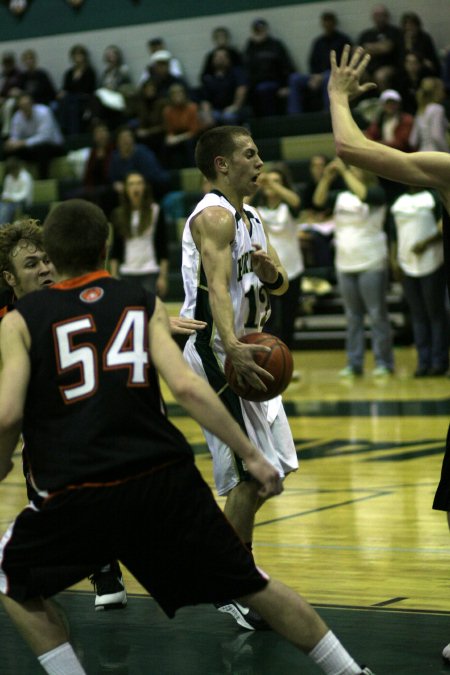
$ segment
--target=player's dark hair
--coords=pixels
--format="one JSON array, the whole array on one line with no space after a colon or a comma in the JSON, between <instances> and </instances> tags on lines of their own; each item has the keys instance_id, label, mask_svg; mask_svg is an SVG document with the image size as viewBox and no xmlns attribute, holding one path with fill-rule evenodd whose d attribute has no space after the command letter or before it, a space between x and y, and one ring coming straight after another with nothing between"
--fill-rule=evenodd
<instances>
[{"instance_id":1,"label":"player's dark hair","mask_svg":"<svg viewBox=\"0 0 450 675\"><path fill-rule=\"evenodd\" d=\"M219 156L230 157L237 146L237 139L243 136L251 137L250 133L246 127L227 125L212 128L203 133L199 139L196 146L195 155L196 165L205 177L210 180L214 180L216 177L215 158Z\"/></svg>"},{"instance_id":2,"label":"player's dark hair","mask_svg":"<svg viewBox=\"0 0 450 675\"><path fill-rule=\"evenodd\" d=\"M102 263L109 232L108 222L104 213L99 207L94 204L81 199L72 199L61 203L51 210L44 222L43 229L43 238L44 248L59 274L66 273L73 275L96 270Z\"/></svg>"},{"instance_id":3,"label":"player's dark hair","mask_svg":"<svg viewBox=\"0 0 450 675\"><path fill-rule=\"evenodd\" d=\"M24 218L13 223L3 226L0 230L0 272L7 271L15 274L13 250L14 251L22 240L28 244L34 244L37 250L44 250L42 232L42 228L36 220ZM2 278L3 283L7 286L6 282Z\"/></svg>"}]
</instances>

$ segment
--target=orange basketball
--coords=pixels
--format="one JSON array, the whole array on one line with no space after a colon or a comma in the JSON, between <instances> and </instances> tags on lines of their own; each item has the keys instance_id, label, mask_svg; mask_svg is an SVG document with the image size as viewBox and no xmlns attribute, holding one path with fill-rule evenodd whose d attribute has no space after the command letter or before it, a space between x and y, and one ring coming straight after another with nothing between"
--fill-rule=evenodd
<instances>
[{"instance_id":1,"label":"orange basketball","mask_svg":"<svg viewBox=\"0 0 450 675\"><path fill-rule=\"evenodd\" d=\"M230 360L226 357L224 369L226 379L231 389L242 398L252 401L264 401L272 399L283 392L290 382L293 370L293 360L291 352L284 342L275 336L267 333L252 333L241 337L239 341L249 344L260 344L271 348L271 352L256 352L254 356L255 362L261 367L268 371L274 377L273 381L265 381L268 391L257 390L247 383L239 387L234 369Z\"/></svg>"}]
</instances>

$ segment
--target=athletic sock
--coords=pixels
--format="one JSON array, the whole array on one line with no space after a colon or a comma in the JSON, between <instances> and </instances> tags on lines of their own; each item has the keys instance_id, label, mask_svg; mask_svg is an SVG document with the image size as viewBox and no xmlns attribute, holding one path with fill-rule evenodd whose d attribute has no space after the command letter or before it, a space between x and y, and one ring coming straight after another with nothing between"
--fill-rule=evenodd
<instances>
[{"instance_id":1,"label":"athletic sock","mask_svg":"<svg viewBox=\"0 0 450 675\"><path fill-rule=\"evenodd\" d=\"M74 652L72 646L67 642L45 653L38 657L38 660L45 671L49 675L86 675L86 673Z\"/></svg>"},{"instance_id":2,"label":"athletic sock","mask_svg":"<svg viewBox=\"0 0 450 675\"><path fill-rule=\"evenodd\" d=\"M323 672L327 675L360 675L361 669L345 649L334 634L330 630L325 635L308 654L316 664L322 668Z\"/></svg>"}]
</instances>

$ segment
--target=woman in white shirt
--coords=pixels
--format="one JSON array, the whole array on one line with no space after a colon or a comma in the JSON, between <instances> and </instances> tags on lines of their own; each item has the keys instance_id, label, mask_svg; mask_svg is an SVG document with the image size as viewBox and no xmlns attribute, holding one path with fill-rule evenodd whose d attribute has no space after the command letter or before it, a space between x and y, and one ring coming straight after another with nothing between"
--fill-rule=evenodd
<instances>
[{"instance_id":1,"label":"woman in white shirt","mask_svg":"<svg viewBox=\"0 0 450 675\"><path fill-rule=\"evenodd\" d=\"M31 205L33 197L33 179L31 175L23 166L19 159L15 157L9 157L5 163L5 175L0 202L0 226L12 222L17 215Z\"/></svg>"},{"instance_id":2,"label":"woman in white shirt","mask_svg":"<svg viewBox=\"0 0 450 675\"><path fill-rule=\"evenodd\" d=\"M292 348L293 342L294 324L301 295L301 279L304 269L304 265L298 235L298 227L296 217L299 211L301 201L299 195L293 190L287 168L281 164L276 164L268 171L261 174L258 181L261 187L254 203L258 210L268 233L271 244L277 252L282 263L287 273L289 281L289 287L286 293L281 296L271 295L271 317L263 329L276 335L285 342L288 347Z\"/></svg>"},{"instance_id":3,"label":"woman in white shirt","mask_svg":"<svg viewBox=\"0 0 450 675\"><path fill-rule=\"evenodd\" d=\"M445 275L442 236L437 223L440 216L438 202L431 191L421 188L411 188L409 192L400 196L391 207L396 227L397 237L397 259L402 275L402 279L405 296L410 309L414 339L418 360L415 377L445 375L449 366L448 347L449 343L448 322L445 301Z\"/></svg>"},{"instance_id":4,"label":"woman in white shirt","mask_svg":"<svg viewBox=\"0 0 450 675\"><path fill-rule=\"evenodd\" d=\"M391 329L387 309L388 271L388 251L386 235L383 228L386 214L385 195L375 176L358 168L348 166L338 158L328 164L314 194L313 200L317 207L333 206L334 210L336 255L335 260L336 272L347 318L347 334L346 339L347 365L339 374L343 376L361 375L363 371L365 346L364 319L366 312L370 319L372 346L375 362L374 377L386 376L393 372L394 364ZM336 192L330 191L330 184L340 174L348 189Z\"/></svg>"},{"instance_id":5,"label":"woman in white shirt","mask_svg":"<svg viewBox=\"0 0 450 675\"><path fill-rule=\"evenodd\" d=\"M114 231L114 236L110 264L111 273L115 276L140 283L145 289L164 297L168 290L168 270L169 266L165 218L163 211L153 199L150 185L145 183L145 179L141 174L134 172L126 175L122 203L111 215Z\"/></svg>"},{"instance_id":6,"label":"woman in white shirt","mask_svg":"<svg viewBox=\"0 0 450 675\"><path fill-rule=\"evenodd\" d=\"M447 133L449 124L446 115L445 109L442 103L445 97L445 90L443 81L437 77L428 77L423 79L417 91L416 96L418 107L409 139L410 145L420 151L436 151L449 152L450 148L447 138Z\"/></svg>"}]
</instances>

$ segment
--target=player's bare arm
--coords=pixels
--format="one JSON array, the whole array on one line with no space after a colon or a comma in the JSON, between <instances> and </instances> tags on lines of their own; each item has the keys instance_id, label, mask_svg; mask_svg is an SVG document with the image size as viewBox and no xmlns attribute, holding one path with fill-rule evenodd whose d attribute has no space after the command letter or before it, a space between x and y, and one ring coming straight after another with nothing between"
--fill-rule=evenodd
<instances>
[{"instance_id":1,"label":"player's bare arm","mask_svg":"<svg viewBox=\"0 0 450 675\"><path fill-rule=\"evenodd\" d=\"M192 416L200 424L216 435L244 460L250 473L261 485L259 495L266 498L278 494L282 491L282 483L278 473L257 448L253 446L226 409L207 381L200 377L189 367L176 344L170 337L170 329L167 313L161 301L157 300L155 311L149 323L149 340L153 363L171 390L176 399Z\"/></svg>"},{"instance_id":2,"label":"player's bare arm","mask_svg":"<svg viewBox=\"0 0 450 675\"><path fill-rule=\"evenodd\" d=\"M19 439L26 395L30 374L30 364L28 351L29 345L29 335L24 321L18 312L14 311L3 317L0 328L0 349L2 356L3 364L0 376L0 480L3 480L12 468L12 463L11 459Z\"/></svg>"},{"instance_id":3,"label":"player's bare arm","mask_svg":"<svg viewBox=\"0 0 450 675\"><path fill-rule=\"evenodd\" d=\"M346 162L374 172L378 175L410 185L433 187L439 190L446 206L450 207L450 157L447 153L429 152L404 153L366 138L353 119L348 101L375 87L374 83L361 84L361 78L370 59L369 55L359 46L353 53L348 45L344 49L340 64L337 64L335 52L331 53L331 76L329 81L330 107L337 153Z\"/></svg>"},{"instance_id":4,"label":"player's bare arm","mask_svg":"<svg viewBox=\"0 0 450 675\"><path fill-rule=\"evenodd\" d=\"M267 390L261 377L272 379L269 373L256 364L253 358L253 353L260 351L269 351L256 345L245 345L239 341L234 331L234 315L229 290L232 260L230 246L235 236L235 222L233 216L228 210L218 207L211 207L204 210L194 221L192 231L195 243L201 255L203 267L207 278L209 301L214 321L223 343L225 351L232 361L239 381L245 380L258 389Z\"/></svg>"}]
</instances>

